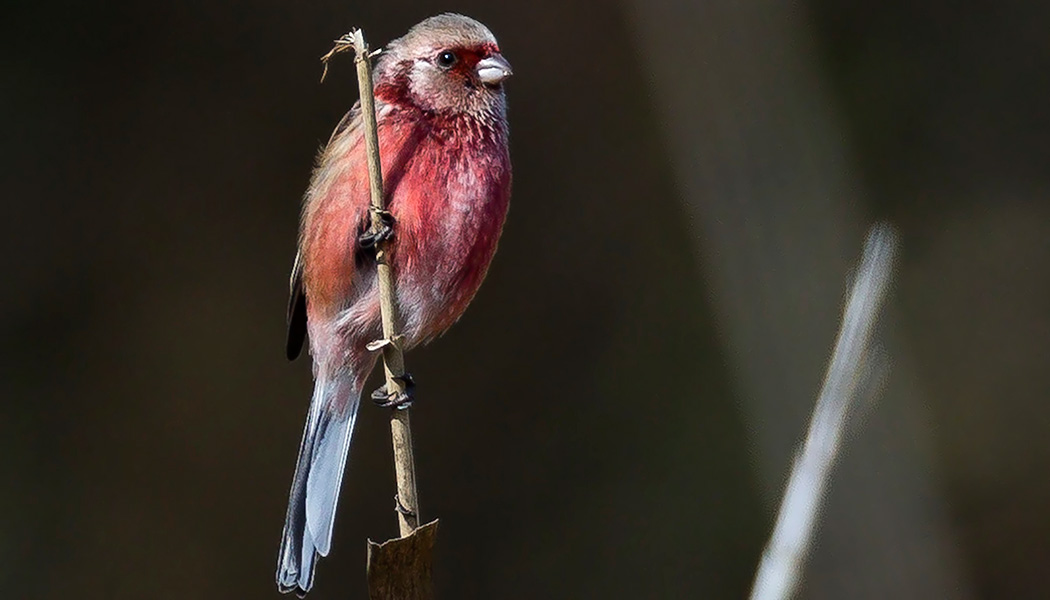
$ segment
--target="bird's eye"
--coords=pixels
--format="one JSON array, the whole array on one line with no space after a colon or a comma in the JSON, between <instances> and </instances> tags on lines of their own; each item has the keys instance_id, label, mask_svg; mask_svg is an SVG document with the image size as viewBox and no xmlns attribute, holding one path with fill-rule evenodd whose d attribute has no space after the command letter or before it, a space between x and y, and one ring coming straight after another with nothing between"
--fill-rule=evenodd
<instances>
[{"instance_id":1,"label":"bird's eye","mask_svg":"<svg viewBox=\"0 0 1050 600\"><path fill-rule=\"evenodd\" d=\"M452 66L456 63L457 59L456 54L450 51L444 51L438 55L437 60L438 65L444 68L448 68Z\"/></svg>"}]
</instances>

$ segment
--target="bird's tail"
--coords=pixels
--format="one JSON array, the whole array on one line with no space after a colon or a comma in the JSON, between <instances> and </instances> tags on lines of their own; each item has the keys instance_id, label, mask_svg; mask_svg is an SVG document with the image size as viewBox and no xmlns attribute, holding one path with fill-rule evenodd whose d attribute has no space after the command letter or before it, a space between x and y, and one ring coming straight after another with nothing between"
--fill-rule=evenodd
<instances>
[{"instance_id":1,"label":"bird's tail","mask_svg":"<svg viewBox=\"0 0 1050 600\"><path fill-rule=\"evenodd\" d=\"M353 374L347 371L329 375L322 368L318 373L291 490L276 574L278 588L282 592L294 591L302 597L312 586L316 555L325 556L329 552L338 496L360 398L360 388Z\"/></svg>"}]
</instances>

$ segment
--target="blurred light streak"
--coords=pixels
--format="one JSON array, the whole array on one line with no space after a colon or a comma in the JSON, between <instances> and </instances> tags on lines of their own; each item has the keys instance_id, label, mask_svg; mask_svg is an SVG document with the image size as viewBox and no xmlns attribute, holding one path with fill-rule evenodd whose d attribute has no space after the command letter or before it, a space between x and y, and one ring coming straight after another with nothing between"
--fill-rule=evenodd
<instances>
[{"instance_id":1,"label":"blurred light streak","mask_svg":"<svg viewBox=\"0 0 1050 600\"><path fill-rule=\"evenodd\" d=\"M794 597L815 531L816 519L822 506L831 471L834 466L849 413L868 386L864 384L879 375L878 359L871 356L871 341L881 306L890 283L898 236L889 224L879 223L872 227L868 235L860 265L847 303L833 354L813 412L803 448L794 463L771 537L760 562L751 596L752 600L783 600Z\"/></svg>"}]
</instances>

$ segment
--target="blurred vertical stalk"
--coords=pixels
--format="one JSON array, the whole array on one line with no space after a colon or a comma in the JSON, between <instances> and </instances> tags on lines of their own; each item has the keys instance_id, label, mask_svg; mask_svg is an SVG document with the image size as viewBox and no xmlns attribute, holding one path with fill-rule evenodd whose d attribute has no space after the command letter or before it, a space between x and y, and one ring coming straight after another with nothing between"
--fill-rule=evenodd
<instances>
[{"instance_id":1,"label":"blurred vertical stalk","mask_svg":"<svg viewBox=\"0 0 1050 600\"><path fill-rule=\"evenodd\" d=\"M861 398L868 381L879 378L877 359L872 357L871 341L881 305L890 282L897 242L895 232L887 224L876 224L869 233L855 280L848 298L834 350L809 425L804 444L793 465L774 527L758 568L751 596L751 600L788 600L795 596L815 530L829 481L851 411Z\"/></svg>"},{"instance_id":2,"label":"blurred vertical stalk","mask_svg":"<svg viewBox=\"0 0 1050 600\"><path fill-rule=\"evenodd\" d=\"M771 506L779 494L799 431L803 430L836 323L827 316L840 313L841 281L868 220L849 158L848 132L838 121L834 103L826 97L804 5L769 0L684 2L680 0L622 0L650 85L646 89L666 142L669 160L693 236L754 452L757 480ZM888 323L886 340L894 359L894 378L839 467L805 585L807 598L964 598L968 595L940 499L929 449L923 398L908 357ZM700 402L696 418L704 419Z\"/></svg>"}]
</instances>

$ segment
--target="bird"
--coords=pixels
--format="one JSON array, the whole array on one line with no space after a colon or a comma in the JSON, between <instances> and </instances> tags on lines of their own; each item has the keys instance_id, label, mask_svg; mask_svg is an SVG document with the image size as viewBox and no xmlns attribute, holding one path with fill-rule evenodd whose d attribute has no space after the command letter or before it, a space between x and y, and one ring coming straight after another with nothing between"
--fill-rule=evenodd
<instances>
[{"instance_id":1,"label":"bird","mask_svg":"<svg viewBox=\"0 0 1050 600\"><path fill-rule=\"evenodd\" d=\"M375 253L375 242L384 238L393 272L405 350L431 341L458 320L479 289L495 253L508 210L512 179L504 82L513 72L491 31L484 24L460 14L444 13L422 21L381 50L375 63L373 87L386 207L382 229L371 230L369 183L360 100L339 123L318 157L302 202L298 246L290 281L286 354L293 361L307 342L313 363L314 387L290 492L276 574L278 590L304 595L312 588L317 558L329 554L341 484L364 383L378 357L365 346L382 337ZM388 398L386 404L405 404L409 398Z\"/></svg>"}]
</instances>

